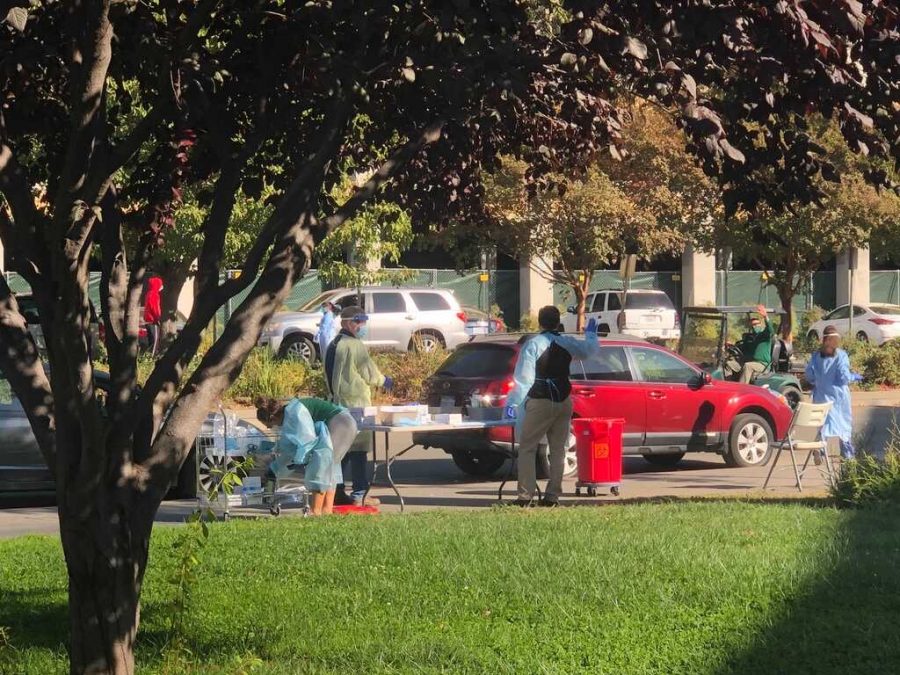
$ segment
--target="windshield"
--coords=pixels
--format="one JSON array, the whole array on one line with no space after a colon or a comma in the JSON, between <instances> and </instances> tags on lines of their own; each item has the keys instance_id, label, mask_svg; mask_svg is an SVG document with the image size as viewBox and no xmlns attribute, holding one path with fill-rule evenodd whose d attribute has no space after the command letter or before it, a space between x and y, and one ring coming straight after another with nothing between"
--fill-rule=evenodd
<instances>
[{"instance_id":1,"label":"windshield","mask_svg":"<svg viewBox=\"0 0 900 675\"><path fill-rule=\"evenodd\" d=\"M685 359L705 369L715 369L718 365L718 353L722 322L721 316L686 314L682 334L679 352Z\"/></svg>"},{"instance_id":2,"label":"windshield","mask_svg":"<svg viewBox=\"0 0 900 675\"><path fill-rule=\"evenodd\" d=\"M900 306L896 305L876 305L871 307L872 311L877 314L888 315L900 315Z\"/></svg>"},{"instance_id":3,"label":"windshield","mask_svg":"<svg viewBox=\"0 0 900 675\"><path fill-rule=\"evenodd\" d=\"M661 293L627 293L626 299L625 309L674 309L673 304L666 294Z\"/></svg>"},{"instance_id":4,"label":"windshield","mask_svg":"<svg viewBox=\"0 0 900 675\"><path fill-rule=\"evenodd\" d=\"M507 376L513 372L513 362L515 358L515 350L508 346L492 344L463 345L450 355L434 375L440 376L468 378L493 378Z\"/></svg>"},{"instance_id":5,"label":"windshield","mask_svg":"<svg viewBox=\"0 0 900 675\"><path fill-rule=\"evenodd\" d=\"M301 312L314 312L319 310L323 302L330 297L334 296L335 292L333 291L329 291L320 294L308 302L300 306L296 311Z\"/></svg>"}]
</instances>

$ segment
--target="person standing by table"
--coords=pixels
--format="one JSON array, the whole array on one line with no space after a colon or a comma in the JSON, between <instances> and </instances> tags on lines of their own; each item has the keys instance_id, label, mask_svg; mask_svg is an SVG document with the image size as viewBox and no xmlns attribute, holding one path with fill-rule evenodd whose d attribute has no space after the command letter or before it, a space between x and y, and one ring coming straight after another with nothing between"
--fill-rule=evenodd
<instances>
[{"instance_id":1,"label":"person standing by table","mask_svg":"<svg viewBox=\"0 0 900 675\"><path fill-rule=\"evenodd\" d=\"M331 343L326 354L324 364L326 383L332 402L348 408L362 408L372 405L371 387L382 387L388 391L393 388L393 380L383 375L372 359L363 340L367 334L368 317L360 306L349 306L341 311L341 331ZM369 488L368 467L368 456L372 450L372 436L366 432L359 436L343 461L343 472L352 476L352 494L347 498L344 484L338 484L335 500L337 504L379 505L380 499L365 496Z\"/></svg>"},{"instance_id":2,"label":"person standing by table","mask_svg":"<svg viewBox=\"0 0 900 675\"><path fill-rule=\"evenodd\" d=\"M852 411L849 384L859 378L851 372L849 357L846 351L839 347L841 337L835 326L829 325L824 328L821 348L813 354L805 372L806 379L812 387L812 403L824 403L829 402L833 404L822 429L822 439L837 438L839 442L841 455L844 459L852 459L856 453L852 441Z\"/></svg>"},{"instance_id":3,"label":"person standing by table","mask_svg":"<svg viewBox=\"0 0 900 675\"><path fill-rule=\"evenodd\" d=\"M343 477L341 463L355 440L357 435L357 423L345 408L322 399L310 397L298 397L286 404L274 399L262 397L256 400L257 420L272 428L283 427L287 408L296 400L307 410L314 424L320 422L327 426L331 443L333 468L329 489L314 493L312 511L314 515L333 513L336 486L343 483ZM297 408L291 408L292 415L298 413Z\"/></svg>"},{"instance_id":4,"label":"person standing by table","mask_svg":"<svg viewBox=\"0 0 900 675\"><path fill-rule=\"evenodd\" d=\"M599 347L596 322L593 318L588 324L584 340L560 334L560 312L555 306L546 306L539 311L538 320L542 332L528 340L519 355L514 375L515 386L507 398L506 417L517 418L517 435L519 439L518 462L518 496L516 504L522 506L531 505L536 491L536 454L539 443L546 436L548 441L550 460L550 475L544 497L539 504L543 506L557 506L561 492L567 442L573 409L571 397L570 364L573 358L586 359L598 353Z\"/></svg>"}]
</instances>

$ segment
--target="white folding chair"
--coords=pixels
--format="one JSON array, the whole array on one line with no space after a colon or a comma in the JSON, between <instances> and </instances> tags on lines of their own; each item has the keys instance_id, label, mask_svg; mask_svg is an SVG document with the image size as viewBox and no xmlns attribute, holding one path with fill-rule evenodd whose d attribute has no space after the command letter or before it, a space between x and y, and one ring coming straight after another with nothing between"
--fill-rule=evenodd
<instances>
[{"instance_id":1,"label":"white folding chair","mask_svg":"<svg viewBox=\"0 0 900 675\"><path fill-rule=\"evenodd\" d=\"M806 471L811 459L815 459L815 464L830 485L834 485L835 476L833 464L828 453L827 442L820 434L832 405L831 402L820 404L802 402L797 405L785 439L779 443L763 488L766 489L782 452L787 449L790 454L798 490L802 491L801 479ZM802 452L807 451L807 456L801 468L797 466L796 451Z\"/></svg>"}]
</instances>

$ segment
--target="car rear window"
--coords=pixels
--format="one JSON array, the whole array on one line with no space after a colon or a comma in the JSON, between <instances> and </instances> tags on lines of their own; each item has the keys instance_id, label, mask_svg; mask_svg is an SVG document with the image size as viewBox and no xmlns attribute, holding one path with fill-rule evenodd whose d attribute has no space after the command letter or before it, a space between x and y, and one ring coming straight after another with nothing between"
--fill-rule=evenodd
<instances>
[{"instance_id":1,"label":"car rear window","mask_svg":"<svg viewBox=\"0 0 900 675\"><path fill-rule=\"evenodd\" d=\"M476 345L463 345L450 355L434 375L450 377L483 378L501 377L511 374L514 368L515 350L508 346L491 344L480 344Z\"/></svg>"},{"instance_id":2,"label":"car rear window","mask_svg":"<svg viewBox=\"0 0 900 675\"><path fill-rule=\"evenodd\" d=\"M450 310L451 306L445 297L437 293L419 292L415 292L410 294L415 304L419 311L439 311Z\"/></svg>"},{"instance_id":3,"label":"car rear window","mask_svg":"<svg viewBox=\"0 0 900 675\"><path fill-rule=\"evenodd\" d=\"M628 293L626 297L626 309L652 309L657 308L674 309L672 302L665 293Z\"/></svg>"}]
</instances>

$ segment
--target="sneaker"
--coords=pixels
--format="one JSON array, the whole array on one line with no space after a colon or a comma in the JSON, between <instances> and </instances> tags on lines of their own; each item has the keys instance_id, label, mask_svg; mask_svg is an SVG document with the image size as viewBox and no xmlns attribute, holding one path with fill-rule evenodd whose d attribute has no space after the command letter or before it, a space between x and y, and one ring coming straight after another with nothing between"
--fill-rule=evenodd
<instances>
[{"instance_id":1,"label":"sneaker","mask_svg":"<svg viewBox=\"0 0 900 675\"><path fill-rule=\"evenodd\" d=\"M371 496L366 497L361 496L357 497L352 497L352 504L356 506L377 506L381 504L380 500L377 497Z\"/></svg>"},{"instance_id":2,"label":"sneaker","mask_svg":"<svg viewBox=\"0 0 900 675\"><path fill-rule=\"evenodd\" d=\"M341 506L350 505L354 504L354 500L344 492L337 491L335 495L334 504L337 506Z\"/></svg>"}]
</instances>

